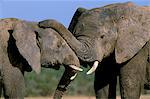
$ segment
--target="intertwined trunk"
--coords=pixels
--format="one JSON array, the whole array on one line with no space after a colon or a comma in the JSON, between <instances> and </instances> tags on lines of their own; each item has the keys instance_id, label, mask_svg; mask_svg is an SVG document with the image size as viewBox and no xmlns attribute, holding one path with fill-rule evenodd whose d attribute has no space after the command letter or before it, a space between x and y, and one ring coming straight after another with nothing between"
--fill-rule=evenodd
<instances>
[{"instance_id":1,"label":"intertwined trunk","mask_svg":"<svg viewBox=\"0 0 150 99\"><path fill-rule=\"evenodd\" d=\"M68 44L80 59L84 61L94 61L96 60L96 56L94 54L91 49L93 49L92 45L90 41L91 40L87 38L89 37L84 36L83 38L81 37L78 39L67 29L60 23L54 20L46 20L39 22L39 26L42 28L52 28L58 32L66 41Z\"/></svg>"}]
</instances>

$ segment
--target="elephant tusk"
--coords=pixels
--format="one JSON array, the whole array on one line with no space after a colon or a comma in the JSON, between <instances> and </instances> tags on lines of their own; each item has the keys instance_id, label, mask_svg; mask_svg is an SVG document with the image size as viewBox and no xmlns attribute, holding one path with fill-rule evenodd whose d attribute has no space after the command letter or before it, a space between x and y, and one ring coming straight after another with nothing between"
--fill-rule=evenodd
<instances>
[{"instance_id":1,"label":"elephant tusk","mask_svg":"<svg viewBox=\"0 0 150 99\"><path fill-rule=\"evenodd\" d=\"M77 73L71 77L70 80L74 80L77 75Z\"/></svg>"},{"instance_id":2,"label":"elephant tusk","mask_svg":"<svg viewBox=\"0 0 150 99\"><path fill-rule=\"evenodd\" d=\"M91 69L86 73L87 75L91 74L97 69L99 62L97 61L95 61Z\"/></svg>"},{"instance_id":3,"label":"elephant tusk","mask_svg":"<svg viewBox=\"0 0 150 99\"><path fill-rule=\"evenodd\" d=\"M70 68L71 66L71 68L76 70L79 71L83 71L83 69L78 67L74 65L69 65Z\"/></svg>"}]
</instances>

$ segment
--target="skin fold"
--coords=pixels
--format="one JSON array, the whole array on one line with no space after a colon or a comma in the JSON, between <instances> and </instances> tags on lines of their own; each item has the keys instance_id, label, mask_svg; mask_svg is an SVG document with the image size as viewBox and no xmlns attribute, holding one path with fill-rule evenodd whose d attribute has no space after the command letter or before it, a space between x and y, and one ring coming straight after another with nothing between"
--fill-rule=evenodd
<instances>
[{"instance_id":1,"label":"skin fold","mask_svg":"<svg viewBox=\"0 0 150 99\"><path fill-rule=\"evenodd\" d=\"M61 36L54 30L49 28L50 29L45 29L39 28L36 22L30 22L14 18L8 18L6 19L1 19L0 22L0 75L0 90L2 90L3 88L5 98L14 99L23 99L24 97L24 88L25 90L24 78L23 76L25 71L29 72L33 69L36 73L40 73L41 66L44 67L49 68L53 68L58 70L61 64L65 66L65 71L58 85L54 94L54 99L61 99L63 95L71 81L73 81L78 71L76 70L79 69L80 65L78 58L72 50ZM72 66L76 67L77 69L72 69Z\"/></svg>"},{"instance_id":2,"label":"skin fold","mask_svg":"<svg viewBox=\"0 0 150 99\"><path fill-rule=\"evenodd\" d=\"M116 98L116 83L117 75L119 75L119 80L121 92L121 97L129 99L139 99L141 91L145 82L149 82L150 73L145 71L149 71L149 51L150 27L150 7L138 6L130 2L125 3L119 3L113 4L98 8L87 10L83 8L79 8L75 13L72 19L71 23L69 27L69 31L60 23L54 20L47 20L39 22L39 26L43 28L52 28L58 32L66 41L79 58L82 61L87 64L90 63L95 63L95 61L101 62L96 70L95 75L94 88L97 99L102 98Z\"/></svg>"}]
</instances>

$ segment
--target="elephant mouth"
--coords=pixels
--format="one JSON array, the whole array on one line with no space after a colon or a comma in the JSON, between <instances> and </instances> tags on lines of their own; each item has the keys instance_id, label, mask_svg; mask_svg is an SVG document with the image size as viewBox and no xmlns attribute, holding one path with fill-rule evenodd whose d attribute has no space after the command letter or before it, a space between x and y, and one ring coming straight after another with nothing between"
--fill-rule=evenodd
<instances>
[{"instance_id":1,"label":"elephant mouth","mask_svg":"<svg viewBox=\"0 0 150 99\"><path fill-rule=\"evenodd\" d=\"M51 68L57 70L59 70L61 65L62 64L56 63L58 64L53 64L45 62L46 63L42 63L41 66L45 68ZM83 71L83 69L79 67L78 67L75 65L68 65L69 67L75 70L79 71Z\"/></svg>"},{"instance_id":2,"label":"elephant mouth","mask_svg":"<svg viewBox=\"0 0 150 99\"><path fill-rule=\"evenodd\" d=\"M42 63L41 66L45 68L51 68L57 70L61 69L60 68L60 64L56 64L46 63Z\"/></svg>"}]
</instances>

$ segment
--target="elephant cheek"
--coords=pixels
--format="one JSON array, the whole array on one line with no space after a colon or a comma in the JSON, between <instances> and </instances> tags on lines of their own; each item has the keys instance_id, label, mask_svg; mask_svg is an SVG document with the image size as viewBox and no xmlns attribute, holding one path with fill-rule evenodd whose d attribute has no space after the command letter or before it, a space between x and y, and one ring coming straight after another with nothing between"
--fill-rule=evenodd
<instances>
[{"instance_id":1,"label":"elephant cheek","mask_svg":"<svg viewBox=\"0 0 150 99\"><path fill-rule=\"evenodd\" d=\"M112 53L113 53L114 49L114 46L113 45L108 43L108 45L107 43L104 49L104 58L108 56Z\"/></svg>"},{"instance_id":2,"label":"elephant cheek","mask_svg":"<svg viewBox=\"0 0 150 99\"><path fill-rule=\"evenodd\" d=\"M80 66L78 58L74 55L68 55L64 58L64 62L62 62L66 65L71 65Z\"/></svg>"},{"instance_id":3,"label":"elephant cheek","mask_svg":"<svg viewBox=\"0 0 150 99\"><path fill-rule=\"evenodd\" d=\"M96 45L95 48L96 52L95 53L96 56L98 61L101 62L104 56L104 47L102 46L103 45L98 42L96 42L95 45Z\"/></svg>"}]
</instances>

